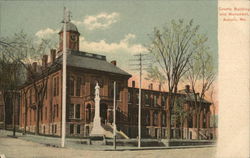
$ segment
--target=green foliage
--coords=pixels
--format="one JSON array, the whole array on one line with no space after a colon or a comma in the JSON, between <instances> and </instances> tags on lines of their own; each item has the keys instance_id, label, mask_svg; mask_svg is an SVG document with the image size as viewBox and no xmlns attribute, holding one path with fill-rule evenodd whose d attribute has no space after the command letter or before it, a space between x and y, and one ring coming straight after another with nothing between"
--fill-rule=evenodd
<instances>
[{"instance_id":1,"label":"green foliage","mask_svg":"<svg viewBox=\"0 0 250 158\"><path fill-rule=\"evenodd\" d=\"M187 101L185 99L182 95L180 98L179 96L176 100L175 98L173 113L175 117L177 124L180 128L181 125L183 125L185 119L186 119L190 120L191 118L192 113L191 111L187 111L184 107L184 103Z\"/></svg>"}]
</instances>

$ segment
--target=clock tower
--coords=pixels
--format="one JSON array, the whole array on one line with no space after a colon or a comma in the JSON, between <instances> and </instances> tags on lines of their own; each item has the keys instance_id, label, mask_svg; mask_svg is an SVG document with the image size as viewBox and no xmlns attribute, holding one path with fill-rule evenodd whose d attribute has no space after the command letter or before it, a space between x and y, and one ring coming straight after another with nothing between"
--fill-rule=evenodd
<instances>
[{"instance_id":1,"label":"clock tower","mask_svg":"<svg viewBox=\"0 0 250 158\"><path fill-rule=\"evenodd\" d=\"M78 31L77 27L71 22L70 22L66 24L66 48L70 50L74 50L79 51L79 37L80 33ZM61 30L59 33L59 52L63 50L63 26Z\"/></svg>"}]
</instances>

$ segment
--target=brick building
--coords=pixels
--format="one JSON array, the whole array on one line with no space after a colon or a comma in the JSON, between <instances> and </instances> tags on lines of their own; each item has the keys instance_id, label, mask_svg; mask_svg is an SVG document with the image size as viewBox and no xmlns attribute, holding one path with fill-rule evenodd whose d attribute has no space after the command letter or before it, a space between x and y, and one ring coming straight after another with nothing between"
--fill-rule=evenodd
<instances>
[{"instance_id":1,"label":"brick building","mask_svg":"<svg viewBox=\"0 0 250 158\"><path fill-rule=\"evenodd\" d=\"M110 133L112 132L113 112L113 82L117 81L117 126L121 136L128 138L132 138L137 136L138 105L138 88L135 88L135 82L132 83L132 87L128 87L128 79L132 76L115 65L116 61L107 62L106 57L101 55L79 51L79 38L80 34L74 24L70 22L67 24L66 31L67 39L66 43L67 47L67 79L66 132L66 136L79 136L84 137L89 136L92 127L94 115L94 91L95 83L98 82L100 86L100 95L101 99L100 106L100 113L103 125L105 130ZM53 71L49 72L48 83L43 106L40 111L39 133L49 135L61 135L62 82L62 48L63 31L59 31L59 50L51 50L50 55L50 63L46 54L43 58L43 68L54 66ZM142 89L142 137L164 138L166 135L166 100L169 93L161 91L160 86L158 91L153 90L153 85L150 85L150 89ZM25 107L27 107L27 124L26 129L31 132L35 132L36 124L36 109L32 108L36 103L33 86L27 82L21 89L20 114L20 129L24 129L25 121ZM210 103L204 101L204 106L201 115L200 127L209 128L209 109ZM194 139L195 118L192 118L193 122L184 120L185 138L190 139ZM186 99L183 104L187 110L192 110L192 100ZM23 94L25 90L28 92L27 99L28 106L25 106L25 99ZM175 94L182 98L187 96L187 93ZM36 63L33 68L36 69ZM173 132L175 136L177 132ZM36 83L39 84L39 79ZM175 129L178 129L176 124Z\"/></svg>"}]
</instances>

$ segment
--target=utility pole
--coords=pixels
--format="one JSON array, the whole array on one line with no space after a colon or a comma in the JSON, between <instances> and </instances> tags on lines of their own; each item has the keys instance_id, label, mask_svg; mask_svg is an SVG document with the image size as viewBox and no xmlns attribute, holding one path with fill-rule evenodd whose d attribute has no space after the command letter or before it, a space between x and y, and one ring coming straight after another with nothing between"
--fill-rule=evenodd
<instances>
[{"instance_id":1,"label":"utility pole","mask_svg":"<svg viewBox=\"0 0 250 158\"><path fill-rule=\"evenodd\" d=\"M66 39L66 26L69 21L70 23L70 15L68 9L67 10L64 6L64 17L63 21L64 25L63 30L63 54L62 52L63 58L63 77L62 94L62 132L61 143L61 147L64 147L65 145L66 126L66 68L67 56Z\"/></svg>"},{"instance_id":2,"label":"utility pole","mask_svg":"<svg viewBox=\"0 0 250 158\"><path fill-rule=\"evenodd\" d=\"M137 68L136 68L132 70L136 70L138 71L139 69L139 97L138 100L139 98L138 105L139 103L138 108L138 148L141 148L141 96L142 98L141 94L142 78L142 72L143 68L142 67L143 65L142 60L144 60L144 58L143 57L147 54L138 53L140 54L133 55L137 57L138 58L132 61L140 62L136 64L131 64L132 66L136 66ZM139 67L138 69L138 67L138 65Z\"/></svg>"},{"instance_id":3,"label":"utility pole","mask_svg":"<svg viewBox=\"0 0 250 158\"><path fill-rule=\"evenodd\" d=\"M114 94L113 109L113 142L114 150L116 150L116 81L114 81Z\"/></svg>"},{"instance_id":4,"label":"utility pole","mask_svg":"<svg viewBox=\"0 0 250 158\"><path fill-rule=\"evenodd\" d=\"M141 85L142 69L142 56L140 52L139 57L139 70L140 68L139 75L139 100L138 115L138 148L142 147L141 146Z\"/></svg>"}]
</instances>

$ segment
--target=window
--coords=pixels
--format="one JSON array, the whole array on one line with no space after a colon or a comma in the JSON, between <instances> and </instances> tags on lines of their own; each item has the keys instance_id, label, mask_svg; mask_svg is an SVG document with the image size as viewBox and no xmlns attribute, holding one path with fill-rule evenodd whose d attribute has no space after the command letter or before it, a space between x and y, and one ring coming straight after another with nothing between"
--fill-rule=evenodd
<instances>
[{"instance_id":1,"label":"window","mask_svg":"<svg viewBox=\"0 0 250 158\"><path fill-rule=\"evenodd\" d=\"M57 77L56 79L57 85L57 89L56 87L57 94L55 95L59 96L59 77Z\"/></svg>"},{"instance_id":2,"label":"window","mask_svg":"<svg viewBox=\"0 0 250 158\"><path fill-rule=\"evenodd\" d=\"M55 129L54 128L54 133L57 133L57 125L55 123L54 127Z\"/></svg>"},{"instance_id":3,"label":"window","mask_svg":"<svg viewBox=\"0 0 250 158\"><path fill-rule=\"evenodd\" d=\"M58 103L57 105L56 103L56 117L58 117L59 113Z\"/></svg>"},{"instance_id":4,"label":"window","mask_svg":"<svg viewBox=\"0 0 250 158\"><path fill-rule=\"evenodd\" d=\"M79 120L80 116L80 104L76 104L75 107L75 118L78 118Z\"/></svg>"},{"instance_id":5,"label":"window","mask_svg":"<svg viewBox=\"0 0 250 158\"><path fill-rule=\"evenodd\" d=\"M36 111L33 111L34 115L34 121L36 121Z\"/></svg>"},{"instance_id":6,"label":"window","mask_svg":"<svg viewBox=\"0 0 250 158\"><path fill-rule=\"evenodd\" d=\"M70 134L74 134L74 124L70 124Z\"/></svg>"},{"instance_id":7,"label":"window","mask_svg":"<svg viewBox=\"0 0 250 158\"><path fill-rule=\"evenodd\" d=\"M155 127L158 123L158 116L157 112L154 112L153 117L153 124Z\"/></svg>"},{"instance_id":8,"label":"window","mask_svg":"<svg viewBox=\"0 0 250 158\"><path fill-rule=\"evenodd\" d=\"M150 94L149 97L149 102L152 107L153 105L153 95Z\"/></svg>"},{"instance_id":9,"label":"window","mask_svg":"<svg viewBox=\"0 0 250 158\"><path fill-rule=\"evenodd\" d=\"M32 88L30 88L30 97L29 95L30 106L32 103Z\"/></svg>"},{"instance_id":10,"label":"window","mask_svg":"<svg viewBox=\"0 0 250 158\"><path fill-rule=\"evenodd\" d=\"M131 95L129 91L128 94L128 103L131 103Z\"/></svg>"},{"instance_id":11,"label":"window","mask_svg":"<svg viewBox=\"0 0 250 158\"><path fill-rule=\"evenodd\" d=\"M145 115L146 119L145 117L145 123L146 125L150 125L150 115L149 111L146 111L146 117Z\"/></svg>"},{"instance_id":12,"label":"window","mask_svg":"<svg viewBox=\"0 0 250 158\"><path fill-rule=\"evenodd\" d=\"M45 95L45 99L47 99L48 88L46 86Z\"/></svg>"},{"instance_id":13,"label":"window","mask_svg":"<svg viewBox=\"0 0 250 158\"><path fill-rule=\"evenodd\" d=\"M120 100L120 96L121 88L121 84L118 82L116 85L116 99L119 100Z\"/></svg>"},{"instance_id":14,"label":"window","mask_svg":"<svg viewBox=\"0 0 250 158\"><path fill-rule=\"evenodd\" d=\"M69 118L72 118L70 119L74 118L74 104L70 104L69 107Z\"/></svg>"},{"instance_id":15,"label":"window","mask_svg":"<svg viewBox=\"0 0 250 158\"><path fill-rule=\"evenodd\" d=\"M45 107L45 120L47 120L47 107Z\"/></svg>"},{"instance_id":16,"label":"window","mask_svg":"<svg viewBox=\"0 0 250 158\"><path fill-rule=\"evenodd\" d=\"M57 85L56 84L56 77L54 77L53 80L53 95L56 96L57 95L56 92Z\"/></svg>"},{"instance_id":17,"label":"window","mask_svg":"<svg viewBox=\"0 0 250 158\"><path fill-rule=\"evenodd\" d=\"M95 95L95 85L96 83L93 79L90 84L90 95Z\"/></svg>"},{"instance_id":18,"label":"window","mask_svg":"<svg viewBox=\"0 0 250 158\"><path fill-rule=\"evenodd\" d=\"M136 103L139 104L139 94L137 92L136 97Z\"/></svg>"},{"instance_id":19,"label":"window","mask_svg":"<svg viewBox=\"0 0 250 158\"><path fill-rule=\"evenodd\" d=\"M162 125L165 126L166 126L166 113L164 111L162 114Z\"/></svg>"},{"instance_id":20,"label":"window","mask_svg":"<svg viewBox=\"0 0 250 158\"><path fill-rule=\"evenodd\" d=\"M149 98L148 94L145 94L145 104L148 105L150 104L149 99Z\"/></svg>"},{"instance_id":21,"label":"window","mask_svg":"<svg viewBox=\"0 0 250 158\"><path fill-rule=\"evenodd\" d=\"M157 104L157 96L155 95L154 94L153 99L154 104L152 105L156 106Z\"/></svg>"},{"instance_id":22,"label":"window","mask_svg":"<svg viewBox=\"0 0 250 158\"><path fill-rule=\"evenodd\" d=\"M53 80L53 96L59 96L59 77L57 76L58 77L54 77Z\"/></svg>"},{"instance_id":23,"label":"window","mask_svg":"<svg viewBox=\"0 0 250 158\"><path fill-rule=\"evenodd\" d=\"M77 126L77 134L80 134L80 127L82 126L78 125Z\"/></svg>"},{"instance_id":24,"label":"window","mask_svg":"<svg viewBox=\"0 0 250 158\"><path fill-rule=\"evenodd\" d=\"M69 111L69 118L72 119L80 119L80 104L70 104Z\"/></svg>"},{"instance_id":25,"label":"window","mask_svg":"<svg viewBox=\"0 0 250 158\"><path fill-rule=\"evenodd\" d=\"M121 85L121 83L117 82L116 83L116 99L119 100L120 100ZM109 91L110 97L114 97L114 81L111 81L109 84Z\"/></svg>"},{"instance_id":26,"label":"window","mask_svg":"<svg viewBox=\"0 0 250 158\"><path fill-rule=\"evenodd\" d=\"M80 93L81 89L81 77L77 77L76 90L76 96L80 96L81 92Z\"/></svg>"},{"instance_id":27,"label":"window","mask_svg":"<svg viewBox=\"0 0 250 158\"><path fill-rule=\"evenodd\" d=\"M69 94L72 96L74 96L75 86L75 80L73 76L70 77L69 86Z\"/></svg>"},{"instance_id":28,"label":"window","mask_svg":"<svg viewBox=\"0 0 250 158\"><path fill-rule=\"evenodd\" d=\"M92 105L88 104L86 110L87 108L87 113L86 111L87 115L87 121L91 121L91 116L92 118L91 111L91 106Z\"/></svg>"},{"instance_id":29,"label":"window","mask_svg":"<svg viewBox=\"0 0 250 158\"><path fill-rule=\"evenodd\" d=\"M29 118L30 125L31 123L31 117L32 119L31 115L32 117L31 108L29 111L29 116L30 120Z\"/></svg>"},{"instance_id":30,"label":"window","mask_svg":"<svg viewBox=\"0 0 250 158\"><path fill-rule=\"evenodd\" d=\"M43 120L43 108L41 108L40 112L40 116L42 122Z\"/></svg>"},{"instance_id":31,"label":"window","mask_svg":"<svg viewBox=\"0 0 250 158\"><path fill-rule=\"evenodd\" d=\"M56 116L57 112L57 106L58 105L54 104L52 110L52 118L58 117L57 116L57 114Z\"/></svg>"},{"instance_id":32,"label":"window","mask_svg":"<svg viewBox=\"0 0 250 158\"><path fill-rule=\"evenodd\" d=\"M161 105L164 106L166 105L166 98L163 94L162 97Z\"/></svg>"},{"instance_id":33,"label":"window","mask_svg":"<svg viewBox=\"0 0 250 158\"><path fill-rule=\"evenodd\" d=\"M54 132L54 125L52 123L52 135Z\"/></svg>"}]
</instances>

